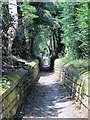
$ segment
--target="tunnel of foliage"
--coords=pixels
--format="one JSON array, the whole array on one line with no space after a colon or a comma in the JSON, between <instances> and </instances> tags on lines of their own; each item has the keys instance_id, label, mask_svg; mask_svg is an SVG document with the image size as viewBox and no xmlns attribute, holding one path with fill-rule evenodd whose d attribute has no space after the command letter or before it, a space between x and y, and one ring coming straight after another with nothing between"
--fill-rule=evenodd
<instances>
[{"instance_id":1,"label":"tunnel of foliage","mask_svg":"<svg viewBox=\"0 0 90 120\"><path fill-rule=\"evenodd\" d=\"M60 57L60 58L69 62L70 61L81 60L81 63L83 63L82 61L86 62L88 58L89 48L89 35L90 37L89 31L90 21L88 12L90 8L90 3L84 2L67 2L63 3L59 2L49 2L45 3L41 2L29 2L31 3L23 2L15 2L15 4L17 11L17 20L16 20L18 25L16 28L12 21L15 21L15 16L11 14L10 13L10 9L9 5L11 0L8 0L9 2L1 2L1 7L2 13L1 17L2 21L2 29L1 33L2 37L2 48L3 68L3 73L5 72L4 68L8 67L8 70L12 65L14 66L18 66L20 65L16 62L14 63L10 62L11 57L9 56L13 55L17 57L17 58L21 58L26 60L30 60L36 58L41 59L41 56L45 56L50 57L51 63L51 67L53 67L53 63L55 59ZM12 26L12 30L14 34L14 37L9 35L9 31Z\"/></svg>"}]
</instances>

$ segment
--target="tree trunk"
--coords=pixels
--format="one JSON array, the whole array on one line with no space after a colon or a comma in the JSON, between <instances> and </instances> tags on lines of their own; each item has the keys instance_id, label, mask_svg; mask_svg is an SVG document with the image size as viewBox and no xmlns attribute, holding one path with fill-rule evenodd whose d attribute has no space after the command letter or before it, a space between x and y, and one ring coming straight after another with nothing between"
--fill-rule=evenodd
<instances>
[{"instance_id":1,"label":"tree trunk","mask_svg":"<svg viewBox=\"0 0 90 120\"><path fill-rule=\"evenodd\" d=\"M30 50L31 56L34 57L33 46L34 42L33 38L31 38L31 42L30 45L31 43Z\"/></svg>"},{"instance_id":2,"label":"tree trunk","mask_svg":"<svg viewBox=\"0 0 90 120\"><path fill-rule=\"evenodd\" d=\"M55 42L55 28L53 31L53 42L54 54L55 52L56 47Z\"/></svg>"},{"instance_id":3,"label":"tree trunk","mask_svg":"<svg viewBox=\"0 0 90 120\"><path fill-rule=\"evenodd\" d=\"M8 0L8 3L9 13L12 19L10 25L9 29L8 30L8 54L10 55L12 51L12 46L14 38L15 39L17 27L18 27L18 19L17 6L17 1L15 0Z\"/></svg>"}]
</instances>

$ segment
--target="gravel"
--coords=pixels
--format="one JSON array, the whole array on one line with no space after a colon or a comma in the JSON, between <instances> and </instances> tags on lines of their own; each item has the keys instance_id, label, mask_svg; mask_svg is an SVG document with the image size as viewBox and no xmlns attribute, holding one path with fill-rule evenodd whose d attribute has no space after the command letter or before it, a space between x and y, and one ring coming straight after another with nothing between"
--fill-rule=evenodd
<instances>
[{"instance_id":1,"label":"gravel","mask_svg":"<svg viewBox=\"0 0 90 120\"><path fill-rule=\"evenodd\" d=\"M31 94L30 93L28 97L26 102L22 107L18 116L18 118L34 118L38 117L42 118L87 118L87 116L83 110L79 108L78 104L76 104L74 100L72 100L65 86L60 83L60 81L55 80L54 74L52 73L51 73L44 72L40 73L40 78L38 84L33 87Z\"/></svg>"}]
</instances>

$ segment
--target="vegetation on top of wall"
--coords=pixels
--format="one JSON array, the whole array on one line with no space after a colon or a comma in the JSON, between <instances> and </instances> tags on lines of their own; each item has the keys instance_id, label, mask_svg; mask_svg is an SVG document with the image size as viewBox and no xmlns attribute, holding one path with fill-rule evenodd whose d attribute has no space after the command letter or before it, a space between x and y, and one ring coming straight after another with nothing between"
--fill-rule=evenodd
<instances>
[{"instance_id":1,"label":"vegetation on top of wall","mask_svg":"<svg viewBox=\"0 0 90 120\"><path fill-rule=\"evenodd\" d=\"M17 63L19 65L15 67L17 68L15 69L14 70L7 73L8 74L3 75L2 80L0 83L0 93L4 92L5 91L13 85L22 77L26 74L25 73L29 72L29 76L31 76L32 72L31 74L31 70L34 71L32 70L36 65L37 64L38 66L38 60L30 60L30 62L26 60L19 58L15 56L12 55L7 58L10 59L11 59L13 63Z\"/></svg>"},{"instance_id":2,"label":"vegetation on top of wall","mask_svg":"<svg viewBox=\"0 0 90 120\"><path fill-rule=\"evenodd\" d=\"M54 62L58 64L58 66L63 66L67 68L68 69L74 69L77 75L77 72L79 72L84 75L87 76L89 76L90 74L90 67L88 63L88 59L87 61L85 60L80 59L78 60L73 60L68 57L64 57L60 59L61 58L59 58L55 60L57 62ZM74 74L75 74L75 73L74 72Z\"/></svg>"},{"instance_id":3,"label":"vegetation on top of wall","mask_svg":"<svg viewBox=\"0 0 90 120\"><path fill-rule=\"evenodd\" d=\"M17 16L16 17L14 16L16 15L14 9L13 11L13 6L16 7L12 5L8 3L13 1L9 0L9 2L2 2L2 13L1 17L2 21L2 33L1 31L2 38L2 42L3 68L3 74L6 69L6 74L10 69L11 73L14 70L24 66L24 64L28 64L27 61L31 61L35 58L38 58L40 61L44 56L48 56L51 60L51 68L53 68L53 64L55 59L59 57L64 62L71 64L73 64L73 66L80 68L78 69L83 69L83 65L85 69L89 68L88 65L88 52L90 52L89 45L89 34L88 30L90 22L88 18L89 16L88 12L90 7L90 3L84 2L62 2L64 3L58 2L49 2L45 3L41 2L32 2L28 3L24 1L22 2L18 2L14 0L15 4L16 5ZM12 40L11 37L11 33L9 38L8 33L8 32L12 26L14 34L14 36ZM14 58L16 61L10 59L9 57L10 55L14 55L18 57ZM17 23L17 27L16 25L14 29L14 24L12 24L15 20ZM34 66L34 62L30 63L30 66ZM9 12L12 8L12 12L11 13ZM10 8L9 6L11 6L11 9Z\"/></svg>"},{"instance_id":4,"label":"vegetation on top of wall","mask_svg":"<svg viewBox=\"0 0 90 120\"><path fill-rule=\"evenodd\" d=\"M63 62L61 63L66 63L71 64L75 67L80 68L78 67L83 67L88 68L89 67L88 62L88 60L80 59L74 59L76 60L71 59L68 55L68 57L58 58Z\"/></svg>"},{"instance_id":5,"label":"vegetation on top of wall","mask_svg":"<svg viewBox=\"0 0 90 120\"><path fill-rule=\"evenodd\" d=\"M0 91L2 88L2 91L5 91L17 82L27 71L26 71L22 69L17 69L19 70L16 70L11 73L7 75L2 78L2 83L0 83Z\"/></svg>"}]
</instances>

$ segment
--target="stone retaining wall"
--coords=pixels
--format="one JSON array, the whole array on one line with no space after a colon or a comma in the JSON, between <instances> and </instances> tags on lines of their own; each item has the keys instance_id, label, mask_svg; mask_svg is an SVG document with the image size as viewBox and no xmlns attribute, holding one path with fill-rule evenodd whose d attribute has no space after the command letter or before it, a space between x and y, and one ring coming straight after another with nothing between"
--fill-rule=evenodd
<instances>
[{"instance_id":1,"label":"stone retaining wall","mask_svg":"<svg viewBox=\"0 0 90 120\"><path fill-rule=\"evenodd\" d=\"M38 80L38 75L39 71L38 66L38 61L33 61L35 62L31 62L24 66L26 67L22 68L21 68L17 70L16 70L12 73L6 76L6 78L9 82L10 80L11 86L11 87L6 90L2 95L0 101L0 106L2 106L2 108L0 112L1 116L1 118L5 118L3 119L9 118L13 118L16 114L16 113L21 105L25 100L27 95L30 91L33 83L37 82Z\"/></svg>"},{"instance_id":2,"label":"stone retaining wall","mask_svg":"<svg viewBox=\"0 0 90 120\"><path fill-rule=\"evenodd\" d=\"M60 82L64 84L67 88L67 89L72 97L73 98L77 99L75 100L79 102L80 107L83 107L90 111L90 100L89 102L90 98L90 92L88 92L88 84L89 82L87 81L90 81L90 71L85 70L81 69L83 68L77 69L71 65L67 64L61 64L63 63L59 60L61 59L56 59L54 64L54 68L55 78L59 80L60 80Z\"/></svg>"}]
</instances>

